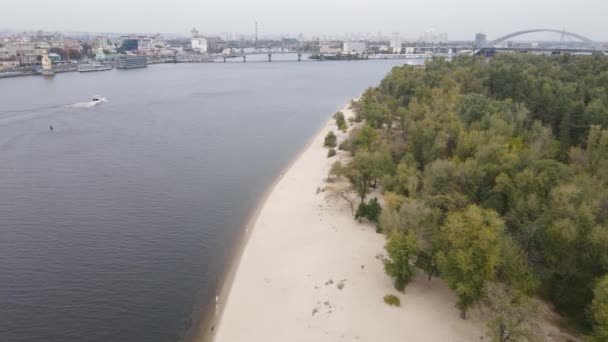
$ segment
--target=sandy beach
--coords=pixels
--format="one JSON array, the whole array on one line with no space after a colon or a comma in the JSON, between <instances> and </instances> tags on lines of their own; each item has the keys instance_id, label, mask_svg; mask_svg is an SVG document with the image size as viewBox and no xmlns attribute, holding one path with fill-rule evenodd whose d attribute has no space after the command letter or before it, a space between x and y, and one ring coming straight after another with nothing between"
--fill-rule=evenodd
<instances>
[{"instance_id":1,"label":"sandy beach","mask_svg":"<svg viewBox=\"0 0 608 342\"><path fill-rule=\"evenodd\" d=\"M322 147L324 136L330 130L338 132L334 120L329 120L307 148L278 181L250 226L250 237L242 253L226 298L220 295L218 301L219 324L214 327L214 340L220 342L251 341L478 341L484 334L483 323L473 320L462 321L455 306L456 298L448 287L439 279L428 281L421 274L401 293L394 290L390 278L385 275L380 257L383 252L384 236L376 233L373 226L355 221L346 202L333 200L324 192L316 193L327 186L325 180L332 163L346 155L340 151L337 157L327 159L327 149ZM382 301L385 294L395 294L401 299L401 307L390 307ZM341 109L347 118L354 115L349 108ZM340 140L345 134L338 134Z\"/></svg>"}]
</instances>

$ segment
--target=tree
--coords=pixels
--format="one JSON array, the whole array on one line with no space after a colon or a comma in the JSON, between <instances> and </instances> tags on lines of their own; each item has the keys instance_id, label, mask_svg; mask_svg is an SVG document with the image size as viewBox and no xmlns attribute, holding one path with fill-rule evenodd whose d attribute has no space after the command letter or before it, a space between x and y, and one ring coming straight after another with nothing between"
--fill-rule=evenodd
<instances>
[{"instance_id":1,"label":"tree","mask_svg":"<svg viewBox=\"0 0 608 342\"><path fill-rule=\"evenodd\" d=\"M437 59L427 62L424 68L397 67L375 88L368 89L356 104L357 120L366 121L360 129L355 128L342 147L356 158L343 168L342 176L348 178L360 201L365 202L369 192L379 184L384 192L387 205L380 216L379 225L387 234L397 231L416 234L418 246L416 265L430 276L440 274L458 294L460 307L465 309L477 302L486 282L498 282L516 291L531 295L540 283L540 294L551 300L558 310L580 326L590 328L593 323L591 308L596 280L608 273L608 108L608 59L597 56L537 56L504 54L488 60L478 57L458 57L449 62ZM476 205L480 221L470 217L470 205ZM418 204L433 213L426 218L418 212Z\"/></svg>"},{"instance_id":2,"label":"tree","mask_svg":"<svg viewBox=\"0 0 608 342\"><path fill-rule=\"evenodd\" d=\"M417 193L420 182L420 178L418 170L414 166L409 164L406 160L402 160L397 167L396 174L394 178L395 184L395 191L406 196L411 197L415 197Z\"/></svg>"},{"instance_id":3,"label":"tree","mask_svg":"<svg viewBox=\"0 0 608 342\"><path fill-rule=\"evenodd\" d=\"M608 164L608 130L602 130L600 126L592 126L589 132L587 140L587 145L585 151L586 170L593 176L605 176Z\"/></svg>"},{"instance_id":4,"label":"tree","mask_svg":"<svg viewBox=\"0 0 608 342\"><path fill-rule=\"evenodd\" d=\"M389 236L385 248L388 254L388 259L383 260L386 273L390 276L394 278L394 285L397 290L403 291L405 287L411 280L415 272L414 264L418 250L415 235L412 231L405 233L398 231L393 231Z\"/></svg>"},{"instance_id":5,"label":"tree","mask_svg":"<svg viewBox=\"0 0 608 342\"><path fill-rule=\"evenodd\" d=\"M489 313L486 325L488 329L488 336L495 342L539 342L544 340L542 330L538 322L539 320L538 308L534 301L528 297L514 291L504 284L496 283L488 283L485 288L484 292L485 294L483 302Z\"/></svg>"},{"instance_id":6,"label":"tree","mask_svg":"<svg viewBox=\"0 0 608 342\"><path fill-rule=\"evenodd\" d=\"M500 250L500 262L497 268L497 280L515 291L521 292L523 294L532 294L537 286L537 280L530 271L529 265L526 256L522 251L518 244L509 236L503 236L500 240L499 244Z\"/></svg>"},{"instance_id":7,"label":"tree","mask_svg":"<svg viewBox=\"0 0 608 342\"><path fill-rule=\"evenodd\" d=\"M325 137L324 142L324 147L331 148L335 148L337 145L337 138L333 131L329 131Z\"/></svg>"},{"instance_id":8,"label":"tree","mask_svg":"<svg viewBox=\"0 0 608 342\"><path fill-rule=\"evenodd\" d=\"M439 231L438 237L441 250L436 257L442 277L456 293L459 299L457 305L464 319L468 309L482 298L484 286L488 282L496 279L496 271L500 263L500 248L499 243L504 231L504 224L496 212L471 205L465 211L450 213Z\"/></svg>"},{"instance_id":9,"label":"tree","mask_svg":"<svg viewBox=\"0 0 608 342\"><path fill-rule=\"evenodd\" d=\"M432 277L439 275L439 266L437 262L436 253L431 249L427 250L419 250L416 260L415 265L423 271L427 276L429 281L431 281Z\"/></svg>"},{"instance_id":10,"label":"tree","mask_svg":"<svg viewBox=\"0 0 608 342\"><path fill-rule=\"evenodd\" d=\"M361 149L365 149L368 151L372 151L376 149L378 141L378 134L374 128L367 124L364 124L362 128L358 131L354 138L355 151Z\"/></svg>"},{"instance_id":11,"label":"tree","mask_svg":"<svg viewBox=\"0 0 608 342\"><path fill-rule=\"evenodd\" d=\"M594 290L594 297L591 306L591 310L594 322L593 333L593 338L599 342L608 340L608 275L606 275L598 282Z\"/></svg>"},{"instance_id":12,"label":"tree","mask_svg":"<svg viewBox=\"0 0 608 342\"><path fill-rule=\"evenodd\" d=\"M341 175L347 178L360 198L362 204L365 200L369 189L376 186L378 178L385 174L389 174L394 172L394 167L390 155L387 151L368 152L367 150L360 150L355 156L345 167L339 169Z\"/></svg>"}]
</instances>

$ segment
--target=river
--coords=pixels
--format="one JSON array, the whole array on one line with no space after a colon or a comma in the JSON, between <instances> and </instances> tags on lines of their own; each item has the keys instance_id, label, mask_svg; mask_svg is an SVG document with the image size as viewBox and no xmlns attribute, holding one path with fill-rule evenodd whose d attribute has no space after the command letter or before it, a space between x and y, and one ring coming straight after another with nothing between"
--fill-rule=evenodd
<instances>
[{"instance_id":1,"label":"river","mask_svg":"<svg viewBox=\"0 0 608 342\"><path fill-rule=\"evenodd\" d=\"M335 110L368 87L377 84L390 69L404 61L300 62L233 62L228 63L155 65L139 70L115 70L106 72L59 74L50 79L34 76L0 80L0 341L178 341L215 291L219 276L226 267L231 250L248 217L268 187ZM85 104L98 93L110 101L94 106Z\"/></svg>"}]
</instances>

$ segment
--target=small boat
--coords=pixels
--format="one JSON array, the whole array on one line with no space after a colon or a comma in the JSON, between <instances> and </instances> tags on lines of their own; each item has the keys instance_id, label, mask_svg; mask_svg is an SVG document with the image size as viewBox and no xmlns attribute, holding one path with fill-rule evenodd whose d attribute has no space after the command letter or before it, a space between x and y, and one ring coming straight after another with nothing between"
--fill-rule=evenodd
<instances>
[{"instance_id":1,"label":"small boat","mask_svg":"<svg viewBox=\"0 0 608 342\"><path fill-rule=\"evenodd\" d=\"M104 103L108 101L106 98L98 95L92 97L91 103L94 104Z\"/></svg>"}]
</instances>

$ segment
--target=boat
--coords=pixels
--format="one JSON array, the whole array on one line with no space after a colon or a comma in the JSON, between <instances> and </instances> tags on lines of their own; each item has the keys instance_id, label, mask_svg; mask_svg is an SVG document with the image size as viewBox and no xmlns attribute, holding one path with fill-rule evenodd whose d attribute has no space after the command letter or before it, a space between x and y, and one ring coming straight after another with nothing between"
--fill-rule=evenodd
<instances>
[{"instance_id":1,"label":"boat","mask_svg":"<svg viewBox=\"0 0 608 342\"><path fill-rule=\"evenodd\" d=\"M42 58L41 62L42 64L42 69L41 74L44 76L53 76L55 75L55 71L54 71L52 66L52 62L46 50L42 50Z\"/></svg>"},{"instance_id":2,"label":"boat","mask_svg":"<svg viewBox=\"0 0 608 342\"><path fill-rule=\"evenodd\" d=\"M137 55L125 54L127 55L122 55L118 58L117 65L116 64L117 69L126 69L143 68L147 67L147 57L142 55Z\"/></svg>"},{"instance_id":3,"label":"boat","mask_svg":"<svg viewBox=\"0 0 608 342\"><path fill-rule=\"evenodd\" d=\"M103 103L109 101L106 98L99 95L96 95L92 97L91 103L96 104Z\"/></svg>"},{"instance_id":4,"label":"boat","mask_svg":"<svg viewBox=\"0 0 608 342\"><path fill-rule=\"evenodd\" d=\"M106 65L99 63L87 63L83 64L78 65L78 71L81 72L86 72L105 71L111 70L114 68L110 65Z\"/></svg>"}]
</instances>

